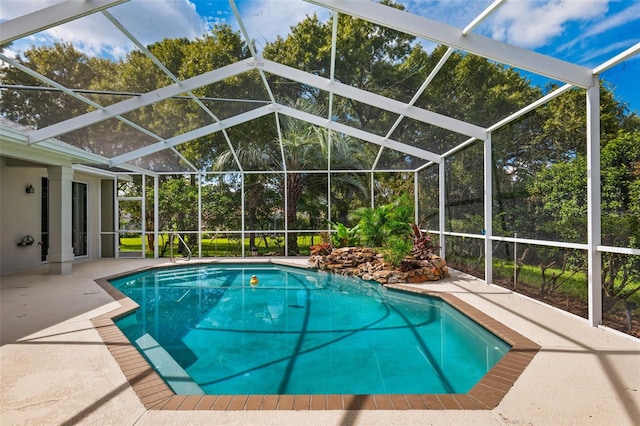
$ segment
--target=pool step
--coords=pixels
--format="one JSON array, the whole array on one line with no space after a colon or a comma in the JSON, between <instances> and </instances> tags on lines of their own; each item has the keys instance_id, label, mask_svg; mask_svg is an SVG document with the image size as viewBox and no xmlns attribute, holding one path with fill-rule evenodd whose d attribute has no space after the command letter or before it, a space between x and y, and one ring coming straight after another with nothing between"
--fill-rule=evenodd
<instances>
[{"instance_id":1,"label":"pool step","mask_svg":"<svg viewBox=\"0 0 640 426\"><path fill-rule=\"evenodd\" d=\"M136 344L159 373L176 394L195 395L203 395L204 393L200 387L194 382L188 374L170 355L150 334L145 334L136 340Z\"/></svg>"},{"instance_id":2,"label":"pool step","mask_svg":"<svg viewBox=\"0 0 640 426\"><path fill-rule=\"evenodd\" d=\"M160 271L157 274L156 279L158 283L164 283L168 282L177 283L177 282L188 283L197 282L203 280L216 280L214 279L222 280L223 277L216 277L223 272L221 271L210 271L204 272L200 270L188 269L183 270L173 269L172 270Z\"/></svg>"}]
</instances>

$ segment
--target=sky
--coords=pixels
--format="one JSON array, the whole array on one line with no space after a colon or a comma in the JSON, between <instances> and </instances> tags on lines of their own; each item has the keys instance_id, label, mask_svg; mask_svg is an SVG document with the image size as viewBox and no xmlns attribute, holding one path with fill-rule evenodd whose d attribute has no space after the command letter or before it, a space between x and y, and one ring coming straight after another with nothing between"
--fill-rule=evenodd
<instances>
[{"instance_id":1,"label":"sky","mask_svg":"<svg viewBox=\"0 0 640 426\"><path fill-rule=\"evenodd\" d=\"M472 32L478 34L584 66L593 68L640 42L640 0L507 0L501 7ZM147 44L167 38L182 37L193 38L201 36L217 23L229 24L238 31L239 26L228 0L133 0L110 9L110 13L136 36L143 43ZM47 44L54 40L72 42L76 48L90 55L120 58L135 47L101 14L96 14L14 42L7 54L18 54L33 45ZM303 1L293 0L234 0L247 31L259 49L278 36L285 37L289 29L306 16L316 14L322 21L331 17L328 10ZM462 29L491 4L493 0L395 0L409 11ZM640 113L640 90L637 80L640 75L640 54L604 73L602 77L610 83L618 100L628 103L630 110ZM0 22L44 7L61 0L0 0ZM525 74L536 85L544 85L549 79ZM419 40L427 50L433 48L433 44L425 40Z\"/></svg>"}]
</instances>

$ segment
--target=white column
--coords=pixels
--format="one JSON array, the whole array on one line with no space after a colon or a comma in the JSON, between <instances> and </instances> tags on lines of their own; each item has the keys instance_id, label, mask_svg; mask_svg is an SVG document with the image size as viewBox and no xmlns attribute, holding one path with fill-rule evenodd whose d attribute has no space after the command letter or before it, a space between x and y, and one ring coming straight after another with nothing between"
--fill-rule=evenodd
<instances>
[{"instance_id":1,"label":"white column","mask_svg":"<svg viewBox=\"0 0 640 426\"><path fill-rule=\"evenodd\" d=\"M146 257L146 250L147 246L146 235L146 200L146 175L142 173L141 178L141 188L142 200L140 201L141 205L141 257L144 258Z\"/></svg>"},{"instance_id":2,"label":"white column","mask_svg":"<svg viewBox=\"0 0 640 426\"><path fill-rule=\"evenodd\" d=\"M419 226L420 226L419 219L419 179L418 172L414 172L414 223Z\"/></svg>"},{"instance_id":3,"label":"white column","mask_svg":"<svg viewBox=\"0 0 640 426\"><path fill-rule=\"evenodd\" d=\"M331 197L332 180L331 176L332 174L330 170L329 170L327 174L328 181L327 182L327 202L328 200L327 209L327 216L328 220L327 225L327 231L330 234L332 228L329 222L329 221L333 221L334 219L331 214L331 206L332 208Z\"/></svg>"},{"instance_id":4,"label":"white column","mask_svg":"<svg viewBox=\"0 0 640 426\"><path fill-rule=\"evenodd\" d=\"M444 259L446 259L446 251L445 232L445 228L446 220L445 222L446 208L446 182L445 178L446 174L446 158L442 158L439 164L439 234L440 256Z\"/></svg>"},{"instance_id":5,"label":"white column","mask_svg":"<svg viewBox=\"0 0 640 426\"><path fill-rule=\"evenodd\" d=\"M200 174L196 174L197 180L197 184L198 194L197 199L198 231L197 235L198 243L198 258L202 257L202 236L203 238L202 229L202 200L201 202L202 194L202 183L204 175Z\"/></svg>"},{"instance_id":6,"label":"white column","mask_svg":"<svg viewBox=\"0 0 640 426\"><path fill-rule=\"evenodd\" d=\"M72 273L72 263L75 257L73 252L72 243L72 188L73 170L71 167L59 166L48 166L49 192L49 245L47 258L49 263L49 273L55 275L65 275Z\"/></svg>"},{"instance_id":7,"label":"white column","mask_svg":"<svg viewBox=\"0 0 640 426\"><path fill-rule=\"evenodd\" d=\"M153 179L154 179L153 209L154 225L154 258L157 259L159 258L159 179L158 175L154 175Z\"/></svg>"},{"instance_id":8,"label":"white column","mask_svg":"<svg viewBox=\"0 0 640 426\"><path fill-rule=\"evenodd\" d=\"M374 173L375 172L371 171L370 178L370 192L371 200L370 202L371 208L375 208L375 203L374 198L375 200L374 181Z\"/></svg>"},{"instance_id":9,"label":"white column","mask_svg":"<svg viewBox=\"0 0 640 426\"><path fill-rule=\"evenodd\" d=\"M485 282L489 285L492 281L492 242L491 238L492 234L492 170L491 166L492 162L491 143L491 133L487 133L484 143L484 206L485 258Z\"/></svg>"},{"instance_id":10,"label":"white column","mask_svg":"<svg viewBox=\"0 0 640 426\"><path fill-rule=\"evenodd\" d=\"M289 236L288 229L289 231L288 214L289 205L288 202L288 173L286 169L284 172L284 226L285 230L284 247L284 256L288 256L288 246ZM244 252L243 255L244 257Z\"/></svg>"},{"instance_id":11,"label":"white column","mask_svg":"<svg viewBox=\"0 0 640 426\"><path fill-rule=\"evenodd\" d=\"M245 226L245 182L246 174L242 172L241 177L241 236L240 236L242 243L241 248L242 246L242 251L241 256L244 257L244 248ZM285 213L286 215L286 210ZM275 233L275 228L274 231Z\"/></svg>"},{"instance_id":12,"label":"white column","mask_svg":"<svg viewBox=\"0 0 640 426\"><path fill-rule=\"evenodd\" d=\"M600 109L599 78L596 74L593 86L588 89L586 97L587 141L587 210L588 244L587 254L588 258L588 272L589 324L595 327L602 323L602 307L601 276L602 264L601 253L596 249L601 243L601 202L600 179Z\"/></svg>"}]
</instances>

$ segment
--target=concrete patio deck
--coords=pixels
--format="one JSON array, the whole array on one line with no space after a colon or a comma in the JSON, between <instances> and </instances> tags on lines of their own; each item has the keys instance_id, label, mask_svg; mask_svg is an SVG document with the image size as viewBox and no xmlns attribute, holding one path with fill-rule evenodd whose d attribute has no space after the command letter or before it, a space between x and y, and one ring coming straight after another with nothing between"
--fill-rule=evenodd
<instances>
[{"instance_id":1,"label":"concrete patio deck","mask_svg":"<svg viewBox=\"0 0 640 426\"><path fill-rule=\"evenodd\" d=\"M0 376L0 425L55 425L59 424L134 425L204 424L257 425L287 425L291 424L320 425L427 425L638 425L640 417L640 342L610 330L589 327L586 321L454 271L451 278L435 283L415 285L437 291L447 291L539 344L541 349L496 408L492 410L405 410L243 411L168 411L146 410L92 324L91 319L119 308L119 304L95 283L95 279L142 267L161 264L166 260L133 259L105 259L74 264L72 275L50 277L46 268L34 271L0 277Z\"/></svg>"}]
</instances>

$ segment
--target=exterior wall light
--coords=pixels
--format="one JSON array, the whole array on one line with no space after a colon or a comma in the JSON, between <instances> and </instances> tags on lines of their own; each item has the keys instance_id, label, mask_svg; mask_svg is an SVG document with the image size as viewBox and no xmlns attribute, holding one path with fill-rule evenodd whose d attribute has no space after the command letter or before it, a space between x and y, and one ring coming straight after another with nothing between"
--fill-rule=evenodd
<instances>
[{"instance_id":1,"label":"exterior wall light","mask_svg":"<svg viewBox=\"0 0 640 426\"><path fill-rule=\"evenodd\" d=\"M27 194L31 194L35 193L35 189L34 189L33 185L29 184L27 184L25 191Z\"/></svg>"}]
</instances>

